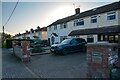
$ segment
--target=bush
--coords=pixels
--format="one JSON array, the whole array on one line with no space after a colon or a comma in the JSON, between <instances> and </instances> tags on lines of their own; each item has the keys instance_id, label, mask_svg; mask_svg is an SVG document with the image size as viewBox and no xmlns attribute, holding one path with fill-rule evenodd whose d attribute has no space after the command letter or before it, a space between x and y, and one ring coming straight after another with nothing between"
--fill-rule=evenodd
<instances>
[{"instance_id":1,"label":"bush","mask_svg":"<svg viewBox=\"0 0 120 80\"><path fill-rule=\"evenodd\" d=\"M4 45L1 47L6 48L8 48L6 46L6 42L2 43Z\"/></svg>"},{"instance_id":2,"label":"bush","mask_svg":"<svg viewBox=\"0 0 120 80\"><path fill-rule=\"evenodd\" d=\"M12 48L12 40L6 40L6 48Z\"/></svg>"},{"instance_id":3,"label":"bush","mask_svg":"<svg viewBox=\"0 0 120 80\"><path fill-rule=\"evenodd\" d=\"M33 53L39 53L45 51L40 47L35 47L30 51Z\"/></svg>"}]
</instances>

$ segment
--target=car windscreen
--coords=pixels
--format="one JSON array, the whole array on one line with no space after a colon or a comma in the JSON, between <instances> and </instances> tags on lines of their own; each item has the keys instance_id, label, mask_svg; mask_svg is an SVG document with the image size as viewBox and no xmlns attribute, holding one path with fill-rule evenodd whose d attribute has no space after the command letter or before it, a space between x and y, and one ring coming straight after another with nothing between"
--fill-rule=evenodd
<instances>
[{"instance_id":1,"label":"car windscreen","mask_svg":"<svg viewBox=\"0 0 120 80\"><path fill-rule=\"evenodd\" d=\"M72 39L66 39L61 42L61 43L65 44L69 44L71 40Z\"/></svg>"}]
</instances>

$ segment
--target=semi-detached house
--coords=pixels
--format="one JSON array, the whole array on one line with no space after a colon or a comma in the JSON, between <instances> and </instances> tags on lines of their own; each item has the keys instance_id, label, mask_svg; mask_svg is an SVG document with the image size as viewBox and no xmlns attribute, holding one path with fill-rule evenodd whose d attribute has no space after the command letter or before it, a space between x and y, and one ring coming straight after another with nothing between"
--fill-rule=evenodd
<instances>
[{"instance_id":1,"label":"semi-detached house","mask_svg":"<svg viewBox=\"0 0 120 80\"><path fill-rule=\"evenodd\" d=\"M47 27L42 27L41 29L38 25L37 29L33 30L31 27L30 31L26 30L26 32L21 34L20 33L15 35L14 38L17 39L36 39L47 40Z\"/></svg>"},{"instance_id":2,"label":"semi-detached house","mask_svg":"<svg viewBox=\"0 0 120 80\"><path fill-rule=\"evenodd\" d=\"M100 41L106 41L115 43L119 43L118 42L120 34L120 1L118 2L116 2L99 7L83 12L80 13L80 9L79 8L75 9L76 14L62 19L60 19L53 23L48 26L47 25L48 39L50 42L50 44L58 43L67 38L76 37L80 37L86 39L86 40L88 43L90 42L94 43Z\"/></svg>"}]
</instances>

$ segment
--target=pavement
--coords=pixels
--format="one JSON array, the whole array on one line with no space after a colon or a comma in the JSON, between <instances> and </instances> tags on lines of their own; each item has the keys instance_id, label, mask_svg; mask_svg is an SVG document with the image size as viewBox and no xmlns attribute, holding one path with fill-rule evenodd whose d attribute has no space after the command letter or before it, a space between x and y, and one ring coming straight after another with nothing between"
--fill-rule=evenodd
<instances>
[{"instance_id":1,"label":"pavement","mask_svg":"<svg viewBox=\"0 0 120 80\"><path fill-rule=\"evenodd\" d=\"M2 49L2 78L37 78L37 76L31 72L32 71L28 69L20 60L20 59L17 58L13 55L11 53L8 49Z\"/></svg>"},{"instance_id":2,"label":"pavement","mask_svg":"<svg viewBox=\"0 0 120 80\"><path fill-rule=\"evenodd\" d=\"M2 77L5 78L86 78L87 69L86 58L86 54L84 53L74 53L63 56L61 55L55 55L51 53L45 55L41 55L31 56L31 60L30 62L24 63L19 59L15 57L15 56L11 54L10 50L6 49L3 49L2 56L3 59L2 64Z\"/></svg>"}]
</instances>

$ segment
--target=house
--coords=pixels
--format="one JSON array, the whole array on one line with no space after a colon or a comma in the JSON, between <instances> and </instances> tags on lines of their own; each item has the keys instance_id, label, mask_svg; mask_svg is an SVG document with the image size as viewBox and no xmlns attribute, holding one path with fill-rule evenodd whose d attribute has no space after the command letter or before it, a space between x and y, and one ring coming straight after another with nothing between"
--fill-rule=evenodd
<instances>
[{"instance_id":1,"label":"house","mask_svg":"<svg viewBox=\"0 0 120 80\"><path fill-rule=\"evenodd\" d=\"M47 27L40 28L39 25L35 31L35 33L34 37L38 38L42 40L47 40Z\"/></svg>"},{"instance_id":2,"label":"house","mask_svg":"<svg viewBox=\"0 0 120 80\"><path fill-rule=\"evenodd\" d=\"M22 37L23 39L22 34L18 33L20 34L14 34L16 35L12 37L15 39L22 39Z\"/></svg>"},{"instance_id":3,"label":"house","mask_svg":"<svg viewBox=\"0 0 120 80\"><path fill-rule=\"evenodd\" d=\"M30 31L26 30L26 32L21 34L20 33L15 35L14 38L15 39L36 39L47 40L47 27L40 28L38 25L37 29L33 30L31 27Z\"/></svg>"},{"instance_id":4,"label":"house","mask_svg":"<svg viewBox=\"0 0 120 80\"><path fill-rule=\"evenodd\" d=\"M58 43L65 39L65 38L80 37L86 39L87 42L95 43L99 41L106 41L111 42L118 43L118 38L120 34L120 6L120 1L118 2L116 2L99 7L83 12L80 13L80 9L79 8L75 9L76 14L62 19L60 19L53 23L48 26L47 27L48 35L48 39L50 42L50 44Z\"/></svg>"}]
</instances>

